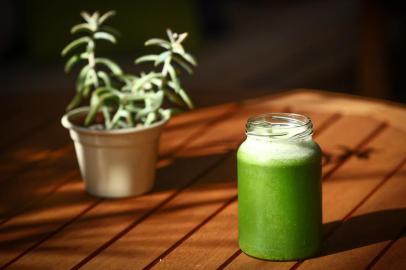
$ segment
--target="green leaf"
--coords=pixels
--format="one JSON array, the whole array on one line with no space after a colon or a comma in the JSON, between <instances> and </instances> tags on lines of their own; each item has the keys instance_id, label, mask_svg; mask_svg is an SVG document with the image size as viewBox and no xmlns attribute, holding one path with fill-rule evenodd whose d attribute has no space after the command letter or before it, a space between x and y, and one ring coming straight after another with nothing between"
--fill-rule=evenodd
<instances>
[{"instance_id":1,"label":"green leaf","mask_svg":"<svg viewBox=\"0 0 406 270\"><path fill-rule=\"evenodd\" d=\"M62 51L62 56L64 56L72 50L80 46L81 45L92 43L94 42L88 37L81 37L69 43Z\"/></svg>"},{"instance_id":2,"label":"green leaf","mask_svg":"<svg viewBox=\"0 0 406 270\"><path fill-rule=\"evenodd\" d=\"M111 10L107 12L100 16L99 20L98 18L98 23L101 25L102 24L108 19L113 16L117 14L116 13L114 10Z\"/></svg>"},{"instance_id":3,"label":"green leaf","mask_svg":"<svg viewBox=\"0 0 406 270\"><path fill-rule=\"evenodd\" d=\"M85 12L81 12L81 15L85 21L89 24L90 28L94 30L92 31L96 31L98 27L98 20L99 14L97 11L90 15L89 13Z\"/></svg>"},{"instance_id":4,"label":"green leaf","mask_svg":"<svg viewBox=\"0 0 406 270\"><path fill-rule=\"evenodd\" d=\"M90 32L94 32L96 29L89 24L87 23L83 23L76 25L71 28L71 33L73 34L78 33L84 31Z\"/></svg>"},{"instance_id":5,"label":"green leaf","mask_svg":"<svg viewBox=\"0 0 406 270\"><path fill-rule=\"evenodd\" d=\"M126 129L124 128L128 128L128 125L123 121L118 121L116 126L119 128ZM114 125L113 128L115 128Z\"/></svg>"},{"instance_id":6,"label":"green leaf","mask_svg":"<svg viewBox=\"0 0 406 270\"><path fill-rule=\"evenodd\" d=\"M152 61L156 61L158 57L158 55L147 55L140 57L135 60L135 63L138 64L144 62Z\"/></svg>"},{"instance_id":7,"label":"green leaf","mask_svg":"<svg viewBox=\"0 0 406 270\"><path fill-rule=\"evenodd\" d=\"M143 108L139 107L138 107L134 104L126 104L124 108L128 111L132 113L137 113Z\"/></svg>"},{"instance_id":8,"label":"green leaf","mask_svg":"<svg viewBox=\"0 0 406 270\"><path fill-rule=\"evenodd\" d=\"M88 22L89 24L92 20L92 17L91 16L88 12L82 11L80 14L84 20Z\"/></svg>"},{"instance_id":9,"label":"green leaf","mask_svg":"<svg viewBox=\"0 0 406 270\"><path fill-rule=\"evenodd\" d=\"M162 47L166 49L170 49L171 45L170 42L167 41L163 39L153 38L154 39L150 39L145 42L145 46L149 46L153 45Z\"/></svg>"},{"instance_id":10,"label":"green leaf","mask_svg":"<svg viewBox=\"0 0 406 270\"><path fill-rule=\"evenodd\" d=\"M87 73L91 68L91 66L87 65L83 67L79 73L76 84L76 89L78 92L82 92L83 88L85 84L85 81L87 77Z\"/></svg>"},{"instance_id":11,"label":"green leaf","mask_svg":"<svg viewBox=\"0 0 406 270\"><path fill-rule=\"evenodd\" d=\"M122 111L123 117L125 117L127 121L128 125L128 126L133 127L135 124L133 119L132 114L124 109Z\"/></svg>"},{"instance_id":12,"label":"green leaf","mask_svg":"<svg viewBox=\"0 0 406 270\"><path fill-rule=\"evenodd\" d=\"M100 16L100 15L99 11L95 11L91 16L92 22L93 20L96 24L97 23Z\"/></svg>"},{"instance_id":13,"label":"green leaf","mask_svg":"<svg viewBox=\"0 0 406 270\"><path fill-rule=\"evenodd\" d=\"M121 69L116 63L109 59L105 58L95 58L95 63L97 64L101 64L105 66L110 69L113 74L118 75L122 75L122 71Z\"/></svg>"},{"instance_id":14,"label":"green leaf","mask_svg":"<svg viewBox=\"0 0 406 270\"><path fill-rule=\"evenodd\" d=\"M180 34L177 40L177 43L181 43L187 38L188 34L187 32Z\"/></svg>"},{"instance_id":15,"label":"green leaf","mask_svg":"<svg viewBox=\"0 0 406 270\"><path fill-rule=\"evenodd\" d=\"M102 88L98 91L93 92L92 97L91 104L89 112L86 117L85 122L85 126L88 126L93 122L96 115L100 109L100 108L103 104L109 100L119 102L120 98L115 92L106 88Z\"/></svg>"},{"instance_id":16,"label":"green leaf","mask_svg":"<svg viewBox=\"0 0 406 270\"><path fill-rule=\"evenodd\" d=\"M159 88L161 88L163 83L162 80L163 79L158 78L154 78L150 80L150 82Z\"/></svg>"},{"instance_id":17,"label":"green leaf","mask_svg":"<svg viewBox=\"0 0 406 270\"><path fill-rule=\"evenodd\" d=\"M122 97L122 102L125 103L129 101L131 102L140 101L144 101L145 99L145 94L135 93L124 93Z\"/></svg>"},{"instance_id":18,"label":"green leaf","mask_svg":"<svg viewBox=\"0 0 406 270\"><path fill-rule=\"evenodd\" d=\"M126 118L128 125L128 126L133 127L135 127L135 123L133 119L133 116L129 113L127 117Z\"/></svg>"},{"instance_id":19,"label":"green leaf","mask_svg":"<svg viewBox=\"0 0 406 270\"><path fill-rule=\"evenodd\" d=\"M166 58L164 62L163 68L161 73L162 73L163 76L166 77L170 68L172 68L171 64L170 63L171 59L170 58Z\"/></svg>"},{"instance_id":20,"label":"green leaf","mask_svg":"<svg viewBox=\"0 0 406 270\"><path fill-rule=\"evenodd\" d=\"M110 87L111 87L111 82L110 78L106 72L102 71L98 71L97 74L97 75L103 82L105 86Z\"/></svg>"},{"instance_id":21,"label":"green leaf","mask_svg":"<svg viewBox=\"0 0 406 270\"><path fill-rule=\"evenodd\" d=\"M84 85L81 92L82 92L82 96L86 98L88 97L91 91L92 87L91 88L92 84L86 84L88 85Z\"/></svg>"},{"instance_id":22,"label":"green leaf","mask_svg":"<svg viewBox=\"0 0 406 270\"><path fill-rule=\"evenodd\" d=\"M172 45L172 49L171 49L173 53L175 53L181 55L185 53L185 51L182 45L178 43L173 43Z\"/></svg>"},{"instance_id":23,"label":"green leaf","mask_svg":"<svg viewBox=\"0 0 406 270\"><path fill-rule=\"evenodd\" d=\"M160 90L154 93L150 93L147 95L146 104L147 102L146 106L150 108L152 110L158 110L162 105L164 94L162 90Z\"/></svg>"},{"instance_id":24,"label":"green leaf","mask_svg":"<svg viewBox=\"0 0 406 270\"><path fill-rule=\"evenodd\" d=\"M161 74L153 72L151 72L141 77L137 80L135 82L132 87L132 91L135 92L137 92L145 83L149 83L152 79L156 78L160 78L161 76Z\"/></svg>"},{"instance_id":25,"label":"green leaf","mask_svg":"<svg viewBox=\"0 0 406 270\"><path fill-rule=\"evenodd\" d=\"M105 32L107 32L117 37L121 36L120 35L120 32L114 28L110 26L104 25L100 26L99 25L99 29Z\"/></svg>"},{"instance_id":26,"label":"green leaf","mask_svg":"<svg viewBox=\"0 0 406 270\"><path fill-rule=\"evenodd\" d=\"M101 108L103 115L104 119L106 128L110 127L111 125L111 115L109 110L110 109L106 107L102 107L102 110Z\"/></svg>"},{"instance_id":27,"label":"green leaf","mask_svg":"<svg viewBox=\"0 0 406 270\"><path fill-rule=\"evenodd\" d=\"M135 123L134 123L133 119L132 114L128 111L122 106L120 106L118 110L116 112L111 122L112 129L113 128L117 126L120 126L120 121L121 123L122 124L124 124L123 127L133 127ZM126 120L126 123L123 123L120 120L123 118Z\"/></svg>"},{"instance_id":28,"label":"green leaf","mask_svg":"<svg viewBox=\"0 0 406 270\"><path fill-rule=\"evenodd\" d=\"M127 74L121 74L123 75L118 75L116 76L118 80L119 80L125 84L121 89L124 92L130 92L133 84L138 77L136 76L131 75Z\"/></svg>"},{"instance_id":29,"label":"green leaf","mask_svg":"<svg viewBox=\"0 0 406 270\"><path fill-rule=\"evenodd\" d=\"M100 103L100 96L102 96L104 94L110 93L111 91L111 89L107 87L102 87L95 89L95 90L92 94L90 101L90 105L93 106L98 105L96 104Z\"/></svg>"},{"instance_id":30,"label":"green leaf","mask_svg":"<svg viewBox=\"0 0 406 270\"><path fill-rule=\"evenodd\" d=\"M169 39L171 43L175 43L175 40L173 36L173 31L172 33L171 29L168 28L166 31Z\"/></svg>"},{"instance_id":31,"label":"green leaf","mask_svg":"<svg viewBox=\"0 0 406 270\"><path fill-rule=\"evenodd\" d=\"M69 59L66 63L64 69L66 73L70 72L72 68L75 64L81 60L84 60L78 55L74 55L69 58Z\"/></svg>"},{"instance_id":32,"label":"green leaf","mask_svg":"<svg viewBox=\"0 0 406 270\"><path fill-rule=\"evenodd\" d=\"M189 67L189 65L181 58L175 55L172 55L172 57L174 61L175 62L179 65L190 74L193 74L193 71L191 67Z\"/></svg>"},{"instance_id":33,"label":"green leaf","mask_svg":"<svg viewBox=\"0 0 406 270\"><path fill-rule=\"evenodd\" d=\"M197 63L193 56L188 53L185 52L185 53L179 55L189 63L194 66L197 66Z\"/></svg>"},{"instance_id":34,"label":"green leaf","mask_svg":"<svg viewBox=\"0 0 406 270\"><path fill-rule=\"evenodd\" d=\"M171 58L171 52L169 51L165 51L158 55L158 56L155 62L154 61L154 66L158 66L161 63L165 61L171 62L169 61L171 61L170 56ZM169 59L169 60L166 59L170 58Z\"/></svg>"},{"instance_id":35,"label":"green leaf","mask_svg":"<svg viewBox=\"0 0 406 270\"><path fill-rule=\"evenodd\" d=\"M170 108L168 109L160 109L158 110L161 115L165 118L170 118L172 114L173 115L177 114L181 112L182 112L182 110L175 108Z\"/></svg>"},{"instance_id":36,"label":"green leaf","mask_svg":"<svg viewBox=\"0 0 406 270\"><path fill-rule=\"evenodd\" d=\"M93 68L92 68L88 70L84 83L83 93L82 93L84 97L87 97L91 89L91 86L98 87L99 85L98 78L96 72Z\"/></svg>"},{"instance_id":37,"label":"green leaf","mask_svg":"<svg viewBox=\"0 0 406 270\"><path fill-rule=\"evenodd\" d=\"M94 53L95 43L92 39L90 43L89 41L86 48L86 51L89 55L93 53Z\"/></svg>"},{"instance_id":38,"label":"green leaf","mask_svg":"<svg viewBox=\"0 0 406 270\"><path fill-rule=\"evenodd\" d=\"M155 111L159 109L162 105L164 95L163 91L159 90L158 92L152 92L145 95L145 107L141 110L138 112L137 117L140 118L145 116L152 111Z\"/></svg>"},{"instance_id":39,"label":"green leaf","mask_svg":"<svg viewBox=\"0 0 406 270\"><path fill-rule=\"evenodd\" d=\"M111 34L106 32L95 32L97 33L93 33L95 34L93 35L95 39L101 39L109 41L115 44L117 42L115 37Z\"/></svg>"},{"instance_id":40,"label":"green leaf","mask_svg":"<svg viewBox=\"0 0 406 270\"><path fill-rule=\"evenodd\" d=\"M176 92L174 93L176 93L181 97L184 103L185 104L186 104L189 109L193 109L194 107L193 103L185 91L185 90L180 87L180 84L177 84L172 81L167 84Z\"/></svg>"},{"instance_id":41,"label":"green leaf","mask_svg":"<svg viewBox=\"0 0 406 270\"><path fill-rule=\"evenodd\" d=\"M172 91L168 89L163 89L164 92L166 97L173 103L179 106L184 106L185 104L185 102L176 94Z\"/></svg>"},{"instance_id":42,"label":"green leaf","mask_svg":"<svg viewBox=\"0 0 406 270\"><path fill-rule=\"evenodd\" d=\"M86 59L87 60L90 56L91 54L87 52L84 52L80 54L81 59Z\"/></svg>"},{"instance_id":43,"label":"green leaf","mask_svg":"<svg viewBox=\"0 0 406 270\"><path fill-rule=\"evenodd\" d=\"M80 92L76 93L74 97L69 104L66 109L66 111L70 111L75 108L79 106L82 100L82 96Z\"/></svg>"},{"instance_id":44,"label":"green leaf","mask_svg":"<svg viewBox=\"0 0 406 270\"><path fill-rule=\"evenodd\" d=\"M180 89L179 94L185 102L189 109L193 109L194 108L194 104L193 103L189 97L183 89Z\"/></svg>"},{"instance_id":45,"label":"green leaf","mask_svg":"<svg viewBox=\"0 0 406 270\"><path fill-rule=\"evenodd\" d=\"M178 91L179 87L180 89L180 84L178 79L177 76L175 69L170 65L168 67L168 72L172 82L173 82L175 90Z\"/></svg>"},{"instance_id":46,"label":"green leaf","mask_svg":"<svg viewBox=\"0 0 406 270\"><path fill-rule=\"evenodd\" d=\"M138 77L130 74L119 74L121 75L117 75L117 78L125 82L132 82L137 79L138 79Z\"/></svg>"},{"instance_id":47,"label":"green leaf","mask_svg":"<svg viewBox=\"0 0 406 270\"><path fill-rule=\"evenodd\" d=\"M148 113L148 114L145 120L144 125L147 126L151 125L155 120L156 122L157 117L155 112L152 112Z\"/></svg>"}]
</instances>

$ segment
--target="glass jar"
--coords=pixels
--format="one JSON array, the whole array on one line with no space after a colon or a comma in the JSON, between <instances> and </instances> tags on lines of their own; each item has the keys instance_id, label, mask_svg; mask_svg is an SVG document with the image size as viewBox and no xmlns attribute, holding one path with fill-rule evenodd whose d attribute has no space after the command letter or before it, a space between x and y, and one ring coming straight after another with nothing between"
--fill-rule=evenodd
<instances>
[{"instance_id":1,"label":"glass jar","mask_svg":"<svg viewBox=\"0 0 406 270\"><path fill-rule=\"evenodd\" d=\"M237 155L238 181L238 208L239 244L242 251L250 256L272 260L291 260L302 259L314 256L319 253L321 246L322 212L321 201L321 151L319 146L312 140L313 126L311 121L308 117L296 114L286 113L270 113L249 118L246 127L246 140L240 145Z\"/></svg>"}]
</instances>

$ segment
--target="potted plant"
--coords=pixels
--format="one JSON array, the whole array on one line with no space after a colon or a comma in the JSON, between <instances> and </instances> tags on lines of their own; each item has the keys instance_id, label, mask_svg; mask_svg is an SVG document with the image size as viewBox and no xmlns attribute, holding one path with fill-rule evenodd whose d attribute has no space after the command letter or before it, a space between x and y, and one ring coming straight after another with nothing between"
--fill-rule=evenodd
<instances>
[{"instance_id":1,"label":"potted plant","mask_svg":"<svg viewBox=\"0 0 406 270\"><path fill-rule=\"evenodd\" d=\"M69 43L62 51L63 56L71 55L65 66L66 73L80 63L84 64L79 71L76 83L76 94L67 108L67 112L62 118L62 125L69 130L74 145L82 177L88 192L97 196L114 198L138 195L149 191L153 186L160 133L172 114L177 109L163 108L164 100L168 100L170 104L176 104L178 108L193 109L193 104L178 80L182 70L191 74L196 63L193 57L183 49L182 44L188 33L177 34L167 29L168 40L160 39L151 39L145 42L145 46L157 46L164 50L157 54L143 56L135 60L135 63L151 62L155 70L134 75L123 72L117 63L107 58L99 57L96 53L97 43L105 41L116 44L117 31L104 23L116 12L110 11L104 14L82 12L81 15L86 22L74 26L71 30L72 34L83 33L84 35ZM89 106L81 106L85 101L89 101Z\"/></svg>"}]
</instances>

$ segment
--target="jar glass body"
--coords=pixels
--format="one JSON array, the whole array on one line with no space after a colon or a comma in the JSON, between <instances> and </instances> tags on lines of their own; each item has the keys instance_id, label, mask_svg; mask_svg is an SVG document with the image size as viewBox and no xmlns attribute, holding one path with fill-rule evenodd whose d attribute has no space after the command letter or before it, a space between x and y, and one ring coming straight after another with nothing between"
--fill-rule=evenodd
<instances>
[{"instance_id":1,"label":"jar glass body","mask_svg":"<svg viewBox=\"0 0 406 270\"><path fill-rule=\"evenodd\" d=\"M238 205L239 239L240 248L248 255L264 259L277 260L291 260L302 259L314 256L319 253L321 245L322 212L321 203L321 151L318 145L312 139L312 126L310 120L306 117L295 123L289 122L292 114L279 114L283 119L276 120L271 118L279 118L274 114L267 114L267 119L257 122L261 128L249 126L251 119L247 125L247 138L240 146L237 153L238 183Z\"/></svg>"}]
</instances>

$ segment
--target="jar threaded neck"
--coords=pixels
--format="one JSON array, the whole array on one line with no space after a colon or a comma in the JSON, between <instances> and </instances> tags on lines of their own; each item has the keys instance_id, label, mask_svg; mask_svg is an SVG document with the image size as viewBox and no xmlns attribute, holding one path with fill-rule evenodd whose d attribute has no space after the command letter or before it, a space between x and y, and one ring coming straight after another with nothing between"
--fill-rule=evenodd
<instances>
[{"instance_id":1,"label":"jar threaded neck","mask_svg":"<svg viewBox=\"0 0 406 270\"><path fill-rule=\"evenodd\" d=\"M259 139L274 140L286 140L290 141L301 140L307 138L313 134L313 126L312 122L309 117L303 115L291 113L268 113L249 118L246 125L246 136L253 136Z\"/></svg>"}]
</instances>

